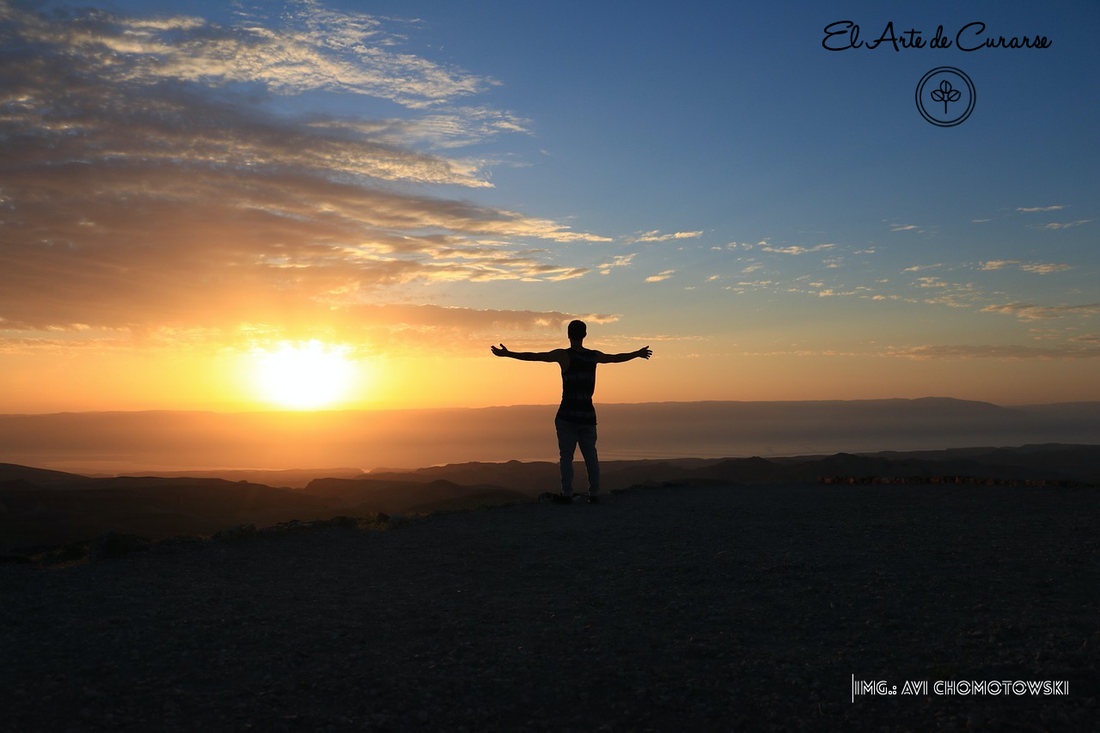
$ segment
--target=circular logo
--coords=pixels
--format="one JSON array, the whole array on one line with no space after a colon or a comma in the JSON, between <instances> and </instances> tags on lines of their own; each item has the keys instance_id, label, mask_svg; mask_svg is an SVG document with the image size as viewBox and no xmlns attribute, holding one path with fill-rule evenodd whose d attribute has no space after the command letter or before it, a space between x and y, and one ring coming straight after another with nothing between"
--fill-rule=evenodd
<instances>
[{"instance_id":1,"label":"circular logo","mask_svg":"<svg viewBox=\"0 0 1100 733\"><path fill-rule=\"evenodd\" d=\"M976 95L973 83L967 75L957 68L947 66L934 68L922 77L916 88L916 104L921 114L928 122L941 127L957 126L968 118L974 107Z\"/></svg>"}]
</instances>

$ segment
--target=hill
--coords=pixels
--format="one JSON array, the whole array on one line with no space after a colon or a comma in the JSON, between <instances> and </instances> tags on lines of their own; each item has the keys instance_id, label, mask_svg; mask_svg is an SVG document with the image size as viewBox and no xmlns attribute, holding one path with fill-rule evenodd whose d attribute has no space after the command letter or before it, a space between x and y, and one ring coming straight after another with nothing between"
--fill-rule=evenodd
<instances>
[{"instance_id":1,"label":"hill","mask_svg":"<svg viewBox=\"0 0 1100 733\"><path fill-rule=\"evenodd\" d=\"M270 525L295 519L303 521L349 515L424 513L521 502L559 489L558 465L552 463L511 461L503 463L473 462L402 471L377 472L353 478L315 478L303 489L278 488L258 483L210 478L168 477L86 477L11 465L0 466L0 552L89 540L108 530L158 539L175 535L208 535L230 526L245 524ZM602 487L605 492L641 485L744 485L814 483L824 479L896 479L911 481L961 477L986 480L1100 483L1100 446L1036 445L1017 448L978 448L910 454L900 453L792 457L779 459L750 458L611 461L602 463Z\"/></svg>"},{"instance_id":2,"label":"hill","mask_svg":"<svg viewBox=\"0 0 1100 733\"><path fill-rule=\"evenodd\" d=\"M20 482L42 488L53 487L76 487L90 481L87 477L71 473L31 467L13 464L0 463L0 486L11 483Z\"/></svg>"}]
</instances>

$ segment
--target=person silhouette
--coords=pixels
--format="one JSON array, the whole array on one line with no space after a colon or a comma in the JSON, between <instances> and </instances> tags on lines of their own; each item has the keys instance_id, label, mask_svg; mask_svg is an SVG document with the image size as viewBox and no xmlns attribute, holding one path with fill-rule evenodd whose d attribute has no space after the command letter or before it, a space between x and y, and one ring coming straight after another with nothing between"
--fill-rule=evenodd
<instances>
[{"instance_id":1,"label":"person silhouette","mask_svg":"<svg viewBox=\"0 0 1100 733\"><path fill-rule=\"evenodd\" d=\"M567 349L561 348L546 352L511 352L502 344L490 347L494 356L514 358L522 361L555 362L560 365L562 380L562 398L555 420L560 459L561 493L552 498L556 503L567 504L572 502L573 488L573 460L576 447L580 446L589 481L589 503L598 503L600 476L596 442L596 415L592 399L595 387L595 373L597 364L621 363L637 358L649 359L653 353L648 346L633 352L614 354L607 354L584 347L583 341L587 335L587 326L583 321L573 320L568 324L567 333L570 344Z\"/></svg>"}]
</instances>

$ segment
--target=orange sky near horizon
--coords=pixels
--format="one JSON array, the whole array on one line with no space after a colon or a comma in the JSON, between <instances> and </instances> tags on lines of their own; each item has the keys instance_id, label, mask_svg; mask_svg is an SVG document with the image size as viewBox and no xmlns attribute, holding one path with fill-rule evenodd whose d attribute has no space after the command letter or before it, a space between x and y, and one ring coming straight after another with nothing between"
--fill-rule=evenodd
<instances>
[{"instance_id":1,"label":"orange sky near horizon","mask_svg":"<svg viewBox=\"0 0 1100 733\"><path fill-rule=\"evenodd\" d=\"M473 407L556 403L561 393L556 366L493 358L490 344L537 352L564 346L568 320L589 322L588 347L612 353L652 347L653 359L600 367L596 404L702 400L769 401L949 397L1007 405L1100 400L1100 268L1096 108L1100 48L1091 38L1096 6L1007 6L990 13L990 25L1007 34L1038 27L1055 41L1047 49L830 51L822 46L822 27L835 20L814 3L744 6L713 2L702 15L664 6L623 19L615 4L573 5L584 21L552 4L361 3L341 0L230 4L183 1L0 3L0 414L133 410L237 411ZM914 105L913 87L933 63L963 63L982 91L973 115L956 127L930 125ZM943 2L906 10L915 29L974 21ZM786 39L781 63L765 64L778 38ZM885 11L868 3L867 28Z\"/></svg>"},{"instance_id":2,"label":"orange sky near horizon","mask_svg":"<svg viewBox=\"0 0 1100 733\"><path fill-rule=\"evenodd\" d=\"M323 366L312 377L308 362L288 376L276 374L272 385L270 357L261 352L190 353L161 350L69 354L59 353L45 363L39 355L5 354L0 399L4 414L132 410L203 410L221 412L314 409L406 409L555 403L561 394L557 364L528 363L492 357L487 339L482 349L432 356L374 357L349 354L340 357L346 372L336 392L301 396L302 387L333 379ZM653 343L654 359L600 367L596 404L703 400L766 401L839 399L843 400L951 396L1009 405L1098 400L1100 391L1085 395L1076 385L1090 378L1090 361L1048 362L1049 376L1036 382L1036 364L1023 361L1001 363L995 380L990 378L988 362L980 360L943 361L895 357L684 354L676 345ZM551 341L533 343L506 341L513 350L543 350L559 345ZM627 351L644 344L614 342L604 351Z\"/></svg>"}]
</instances>

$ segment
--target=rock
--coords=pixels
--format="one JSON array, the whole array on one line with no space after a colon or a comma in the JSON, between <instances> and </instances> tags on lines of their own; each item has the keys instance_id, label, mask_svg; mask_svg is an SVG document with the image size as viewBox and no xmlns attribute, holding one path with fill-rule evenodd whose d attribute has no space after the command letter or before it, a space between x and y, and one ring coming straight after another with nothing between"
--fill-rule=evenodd
<instances>
[{"instance_id":1,"label":"rock","mask_svg":"<svg viewBox=\"0 0 1100 733\"><path fill-rule=\"evenodd\" d=\"M138 536L110 531L99 536L90 544L89 551L91 559L96 561L117 558L127 554L146 551L150 548L150 541L146 538Z\"/></svg>"},{"instance_id":2,"label":"rock","mask_svg":"<svg viewBox=\"0 0 1100 733\"><path fill-rule=\"evenodd\" d=\"M359 525L359 521L357 518L348 516L337 516L327 521L327 526L352 529L357 529Z\"/></svg>"},{"instance_id":3,"label":"rock","mask_svg":"<svg viewBox=\"0 0 1100 733\"><path fill-rule=\"evenodd\" d=\"M154 554L169 554L189 548L199 547L207 541L205 538L196 536L188 536L184 535L171 537L152 543L150 550Z\"/></svg>"},{"instance_id":4,"label":"rock","mask_svg":"<svg viewBox=\"0 0 1100 733\"><path fill-rule=\"evenodd\" d=\"M40 564L49 566L66 564L83 560L89 556L89 542L78 542L58 547L52 548L46 551L32 556L33 560Z\"/></svg>"},{"instance_id":5,"label":"rock","mask_svg":"<svg viewBox=\"0 0 1100 733\"><path fill-rule=\"evenodd\" d=\"M253 537L257 535L258 531L255 524L247 524L245 525L240 525L220 531L215 534L213 539L220 541L236 541Z\"/></svg>"}]
</instances>

